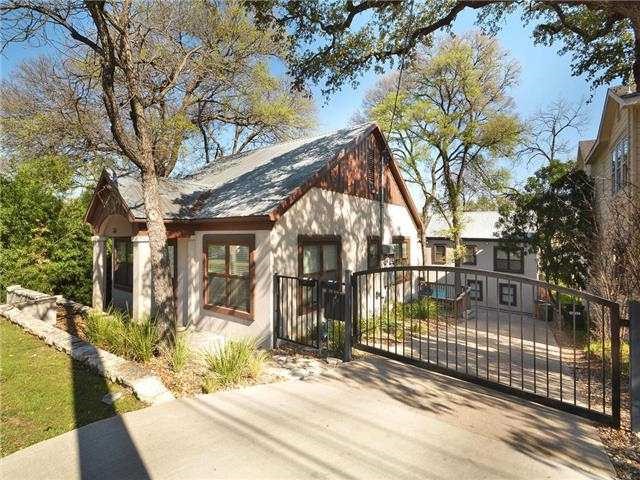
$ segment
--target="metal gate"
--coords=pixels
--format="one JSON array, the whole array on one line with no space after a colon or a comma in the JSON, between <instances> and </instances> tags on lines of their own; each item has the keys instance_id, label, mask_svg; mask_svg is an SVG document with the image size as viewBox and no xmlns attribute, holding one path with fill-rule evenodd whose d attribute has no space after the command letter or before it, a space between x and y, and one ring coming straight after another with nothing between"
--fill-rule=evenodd
<instances>
[{"instance_id":1,"label":"metal gate","mask_svg":"<svg viewBox=\"0 0 640 480\"><path fill-rule=\"evenodd\" d=\"M618 426L620 421L620 328L619 307L617 303L583 292L509 274L462 268L428 266L422 267L385 268L354 273L352 277L354 347L434 370L609 424Z\"/></svg>"},{"instance_id":2,"label":"metal gate","mask_svg":"<svg viewBox=\"0 0 640 480\"><path fill-rule=\"evenodd\" d=\"M333 355L343 356L345 348L345 284L341 282L325 281L314 279L274 275L274 315L275 339L287 341Z\"/></svg>"}]
</instances>

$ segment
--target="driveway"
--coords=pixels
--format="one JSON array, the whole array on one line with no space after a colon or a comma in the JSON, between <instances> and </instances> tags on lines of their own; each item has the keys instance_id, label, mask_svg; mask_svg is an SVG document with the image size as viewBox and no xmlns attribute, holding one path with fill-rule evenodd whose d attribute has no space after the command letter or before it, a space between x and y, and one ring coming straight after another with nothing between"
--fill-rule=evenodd
<instances>
[{"instance_id":1,"label":"driveway","mask_svg":"<svg viewBox=\"0 0 640 480\"><path fill-rule=\"evenodd\" d=\"M348 364L314 380L285 382L179 400L104 420L22 450L1 460L1 478L226 478L405 478L438 479L484 478L562 479L613 478L613 471L593 426L585 420L457 380L388 360L373 357Z\"/></svg>"}]
</instances>

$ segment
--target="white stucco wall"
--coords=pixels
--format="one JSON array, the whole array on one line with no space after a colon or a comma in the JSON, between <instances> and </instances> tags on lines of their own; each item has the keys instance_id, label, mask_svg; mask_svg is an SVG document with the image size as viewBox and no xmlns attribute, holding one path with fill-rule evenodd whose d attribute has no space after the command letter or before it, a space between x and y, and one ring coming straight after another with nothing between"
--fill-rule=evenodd
<instances>
[{"instance_id":1,"label":"white stucco wall","mask_svg":"<svg viewBox=\"0 0 640 480\"><path fill-rule=\"evenodd\" d=\"M367 237L379 235L379 217L380 211L378 202L358 197L316 188L312 188L277 221L271 232L270 239L275 274L298 276L298 235L339 235L342 241L342 269L355 271L367 269L366 258ZM384 215L384 234L383 243L390 244L393 236L404 236L410 239L411 264L418 264L420 257L417 230L406 207L397 205L385 204Z\"/></svg>"}]
</instances>

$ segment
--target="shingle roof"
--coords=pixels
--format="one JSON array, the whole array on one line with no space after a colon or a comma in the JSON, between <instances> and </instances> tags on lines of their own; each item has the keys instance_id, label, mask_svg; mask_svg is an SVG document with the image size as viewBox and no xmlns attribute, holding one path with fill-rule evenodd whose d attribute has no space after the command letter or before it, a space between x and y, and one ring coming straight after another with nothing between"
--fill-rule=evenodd
<instances>
[{"instance_id":1,"label":"shingle roof","mask_svg":"<svg viewBox=\"0 0 640 480\"><path fill-rule=\"evenodd\" d=\"M495 211L474 211L472 212L465 212L463 216L463 223L462 238L485 239L494 239L499 237L496 231L495 225L500 217L499 212ZM448 231L449 227L445 219L442 216L438 215L432 218L427 228L427 237L449 237Z\"/></svg>"},{"instance_id":2,"label":"shingle roof","mask_svg":"<svg viewBox=\"0 0 640 480\"><path fill-rule=\"evenodd\" d=\"M196 172L181 178L160 179L161 201L165 219L206 219L263 215L269 214L298 187L302 185L331 161L352 142L362 135L374 128L375 124L369 123L335 131L327 134L290 141L217 159L209 165ZM114 179L120 194L136 219L145 219L142 197L142 188L139 178L134 176L123 176Z\"/></svg>"},{"instance_id":3,"label":"shingle roof","mask_svg":"<svg viewBox=\"0 0 640 480\"><path fill-rule=\"evenodd\" d=\"M578 146L578 151L580 156L584 159L585 159L588 154L591 150L596 141L595 139L591 140L585 140L579 141Z\"/></svg>"}]
</instances>

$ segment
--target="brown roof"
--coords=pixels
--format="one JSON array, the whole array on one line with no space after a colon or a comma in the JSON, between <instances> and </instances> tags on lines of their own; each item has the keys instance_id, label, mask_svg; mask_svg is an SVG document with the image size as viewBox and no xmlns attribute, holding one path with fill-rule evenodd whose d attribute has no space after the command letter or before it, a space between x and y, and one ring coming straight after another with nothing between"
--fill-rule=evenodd
<instances>
[{"instance_id":1,"label":"brown roof","mask_svg":"<svg viewBox=\"0 0 640 480\"><path fill-rule=\"evenodd\" d=\"M585 140L579 141L578 146L578 153L581 158L585 159L592 148L596 141L595 139L591 140Z\"/></svg>"}]
</instances>

